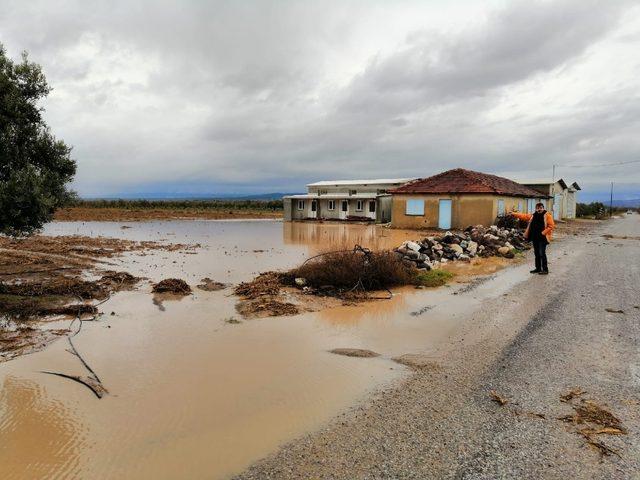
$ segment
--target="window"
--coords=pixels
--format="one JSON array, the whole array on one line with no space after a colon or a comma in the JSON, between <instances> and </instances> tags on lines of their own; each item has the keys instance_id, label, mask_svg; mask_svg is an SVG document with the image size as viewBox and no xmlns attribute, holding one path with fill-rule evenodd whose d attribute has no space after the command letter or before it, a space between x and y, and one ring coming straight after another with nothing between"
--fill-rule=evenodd
<instances>
[{"instance_id":1,"label":"window","mask_svg":"<svg viewBox=\"0 0 640 480\"><path fill-rule=\"evenodd\" d=\"M523 211L523 203L524 202L520 201L518 203L518 212L522 213Z\"/></svg>"},{"instance_id":2,"label":"window","mask_svg":"<svg viewBox=\"0 0 640 480\"><path fill-rule=\"evenodd\" d=\"M505 204L503 199L499 199L498 202L498 216L503 216L505 213Z\"/></svg>"},{"instance_id":3,"label":"window","mask_svg":"<svg viewBox=\"0 0 640 480\"><path fill-rule=\"evenodd\" d=\"M535 208L535 199L527 199L527 213L531 213L534 212Z\"/></svg>"},{"instance_id":4,"label":"window","mask_svg":"<svg viewBox=\"0 0 640 480\"><path fill-rule=\"evenodd\" d=\"M348 210L348 202L347 200L343 200L341 206L342 213L343 212L347 212Z\"/></svg>"},{"instance_id":5,"label":"window","mask_svg":"<svg viewBox=\"0 0 640 480\"><path fill-rule=\"evenodd\" d=\"M350 195L355 195L357 194L357 190L349 190L349 195L352 196Z\"/></svg>"},{"instance_id":6,"label":"window","mask_svg":"<svg viewBox=\"0 0 640 480\"><path fill-rule=\"evenodd\" d=\"M319 190L318 194L320 195L327 194L328 192L328 190Z\"/></svg>"},{"instance_id":7,"label":"window","mask_svg":"<svg viewBox=\"0 0 640 480\"><path fill-rule=\"evenodd\" d=\"M356 211L363 211L363 201L361 200L357 200L356 207Z\"/></svg>"},{"instance_id":8,"label":"window","mask_svg":"<svg viewBox=\"0 0 640 480\"><path fill-rule=\"evenodd\" d=\"M377 192L377 194L386 194L387 192L387 190L385 189L378 189Z\"/></svg>"},{"instance_id":9,"label":"window","mask_svg":"<svg viewBox=\"0 0 640 480\"><path fill-rule=\"evenodd\" d=\"M371 213L375 213L376 211L376 201L372 201L374 200L370 201L369 202L369 212Z\"/></svg>"},{"instance_id":10,"label":"window","mask_svg":"<svg viewBox=\"0 0 640 480\"><path fill-rule=\"evenodd\" d=\"M298 200L298 210L304 210L305 206L305 204L304 200Z\"/></svg>"},{"instance_id":11,"label":"window","mask_svg":"<svg viewBox=\"0 0 640 480\"><path fill-rule=\"evenodd\" d=\"M332 211L335 210L335 200L329 200L328 205L328 210Z\"/></svg>"},{"instance_id":12,"label":"window","mask_svg":"<svg viewBox=\"0 0 640 480\"><path fill-rule=\"evenodd\" d=\"M406 215L413 215L424 216L424 201L415 199L408 199L406 203Z\"/></svg>"}]
</instances>

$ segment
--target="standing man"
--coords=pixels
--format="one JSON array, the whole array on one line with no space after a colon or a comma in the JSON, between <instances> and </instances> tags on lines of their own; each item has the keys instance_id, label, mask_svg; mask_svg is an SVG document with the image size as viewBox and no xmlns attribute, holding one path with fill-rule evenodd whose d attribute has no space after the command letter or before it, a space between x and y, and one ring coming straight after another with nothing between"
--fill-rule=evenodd
<instances>
[{"instance_id":1,"label":"standing man","mask_svg":"<svg viewBox=\"0 0 640 480\"><path fill-rule=\"evenodd\" d=\"M548 269L546 251L546 246L550 243L555 225L552 214L545 210L543 203L537 203L535 207L535 212L531 214L513 212L509 213L517 218L528 222L524 235L526 239L530 240L533 244L535 256L535 269L529 272L533 274L543 274L545 275L549 273Z\"/></svg>"}]
</instances>

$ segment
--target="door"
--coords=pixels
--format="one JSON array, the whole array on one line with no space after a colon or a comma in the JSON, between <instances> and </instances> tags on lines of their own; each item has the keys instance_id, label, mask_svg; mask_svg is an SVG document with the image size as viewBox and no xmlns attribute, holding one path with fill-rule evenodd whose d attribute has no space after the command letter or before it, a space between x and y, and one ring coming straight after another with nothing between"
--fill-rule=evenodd
<instances>
[{"instance_id":1,"label":"door","mask_svg":"<svg viewBox=\"0 0 640 480\"><path fill-rule=\"evenodd\" d=\"M317 211L318 207L317 200L312 200L311 205L311 211L310 218L317 218Z\"/></svg>"},{"instance_id":2,"label":"door","mask_svg":"<svg viewBox=\"0 0 640 480\"><path fill-rule=\"evenodd\" d=\"M340 215L340 219L346 219L348 215L348 200L342 200L341 203Z\"/></svg>"},{"instance_id":3,"label":"door","mask_svg":"<svg viewBox=\"0 0 640 480\"><path fill-rule=\"evenodd\" d=\"M438 227L441 229L450 229L451 227L452 200L445 200L441 199L439 202L439 212Z\"/></svg>"}]
</instances>

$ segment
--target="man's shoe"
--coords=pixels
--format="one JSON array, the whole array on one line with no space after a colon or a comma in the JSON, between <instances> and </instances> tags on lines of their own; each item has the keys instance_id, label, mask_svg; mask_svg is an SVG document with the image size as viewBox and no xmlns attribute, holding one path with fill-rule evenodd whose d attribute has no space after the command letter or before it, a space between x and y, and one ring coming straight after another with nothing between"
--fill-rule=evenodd
<instances>
[{"instance_id":1,"label":"man's shoe","mask_svg":"<svg viewBox=\"0 0 640 480\"><path fill-rule=\"evenodd\" d=\"M541 270L535 269L533 270L531 270L530 273L532 274L541 273Z\"/></svg>"},{"instance_id":2,"label":"man's shoe","mask_svg":"<svg viewBox=\"0 0 640 480\"><path fill-rule=\"evenodd\" d=\"M537 272L541 275L548 275L549 273L549 271L548 270L544 270L544 271Z\"/></svg>"}]
</instances>

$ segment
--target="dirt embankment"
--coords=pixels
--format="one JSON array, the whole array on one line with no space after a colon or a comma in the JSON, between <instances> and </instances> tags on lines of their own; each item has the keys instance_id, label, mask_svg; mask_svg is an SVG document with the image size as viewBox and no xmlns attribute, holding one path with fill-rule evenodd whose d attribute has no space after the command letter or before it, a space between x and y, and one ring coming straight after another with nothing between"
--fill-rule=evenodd
<instances>
[{"instance_id":1,"label":"dirt embankment","mask_svg":"<svg viewBox=\"0 0 640 480\"><path fill-rule=\"evenodd\" d=\"M190 248L185 245L175 244L167 245L156 242L137 242L107 238L96 238L80 236L64 236L56 237L35 236L22 239L0 238L0 361L8 360L22 354L41 349L60 336L67 334L66 330L47 328L47 320L98 314L96 302L107 299L112 293L134 287L140 279L127 273L112 270L109 259L127 252L137 252L141 254L150 249L176 250Z\"/></svg>"},{"instance_id":2,"label":"dirt embankment","mask_svg":"<svg viewBox=\"0 0 640 480\"><path fill-rule=\"evenodd\" d=\"M57 210L53 219L60 221L134 221L157 220L186 219L276 219L284 217L282 211L244 209L240 210L218 209L137 209L102 208L71 207Z\"/></svg>"}]
</instances>

